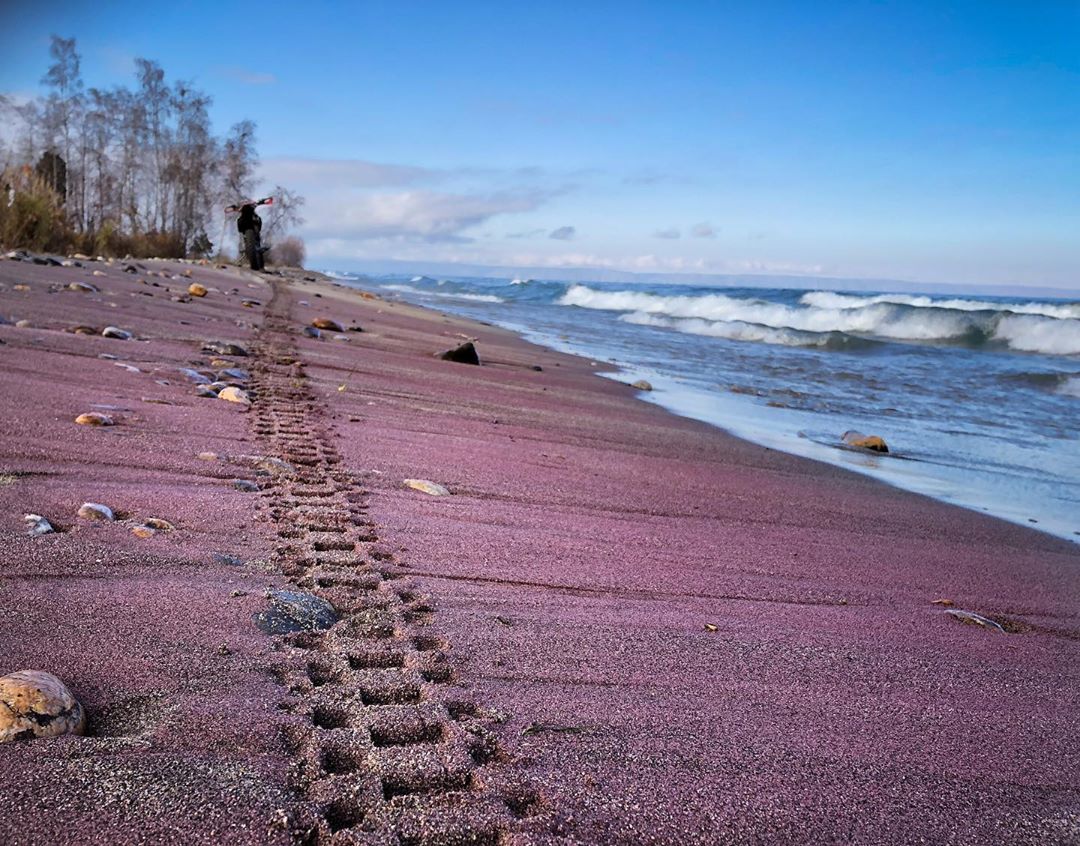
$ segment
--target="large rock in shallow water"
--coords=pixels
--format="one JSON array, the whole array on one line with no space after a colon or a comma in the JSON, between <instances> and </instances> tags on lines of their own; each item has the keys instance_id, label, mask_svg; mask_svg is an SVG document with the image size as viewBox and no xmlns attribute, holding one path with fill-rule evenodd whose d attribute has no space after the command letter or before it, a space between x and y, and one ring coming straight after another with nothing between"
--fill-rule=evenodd
<instances>
[{"instance_id":1,"label":"large rock in shallow water","mask_svg":"<svg viewBox=\"0 0 1080 846\"><path fill-rule=\"evenodd\" d=\"M286 634L303 631L325 630L338 621L339 617L333 606L327 601L310 593L280 590L269 593L270 607L252 616L259 629L268 634Z\"/></svg>"},{"instance_id":2,"label":"large rock in shallow water","mask_svg":"<svg viewBox=\"0 0 1080 846\"><path fill-rule=\"evenodd\" d=\"M45 671L22 670L0 678L0 743L37 737L52 737L68 733L82 734L85 728L85 717L83 708L59 678Z\"/></svg>"},{"instance_id":3,"label":"large rock in shallow water","mask_svg":"<svg viewBox=\"0 0 1080 846\"><path fill-rule=\"evenodd\" d=\"M888 453L889 449L886 443L880 436L872 435L866 435L862 433L854 431L848 431L843 434L842 439L845 444L855 447L881 453Z\"/></svg>"},{"instance_id":4,"label":"large rock in shallow water","mask_svg":"<svg viewBox=\"0 0 1080 846\"><path fill-rule=\"evenodd\" d=\"M464 364L479 365L480 361L474 344L470 341L463 344L450 350L437 354L440 359Z\"/></svg>"}]
</instances>

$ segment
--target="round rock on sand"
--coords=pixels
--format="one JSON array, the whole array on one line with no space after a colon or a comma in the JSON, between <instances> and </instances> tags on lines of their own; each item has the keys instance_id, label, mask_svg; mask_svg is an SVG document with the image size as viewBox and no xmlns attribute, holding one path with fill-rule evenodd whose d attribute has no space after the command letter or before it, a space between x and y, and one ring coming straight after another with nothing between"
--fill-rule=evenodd
<instances>
[{"instance_id":1,"label":"round rock on sand","mask_svg":"<svg viewBox=\"0 0 1080 846\"><path fill-rule=\"evenodd\" d=\"M109 507L99 503L87 502L78 509L78 516L84 519L90 520L115 521L115 516L113 512Z\"/></svg>"},{"instance_id":2,"label":"round rock on sand","mask_svg":"<svg viewBox=\"0 0 1080 846\"><path fill-rule=\"evenodd\" d=\"M83 734L85 727L85 716L83 708L59 678L47 672L32 670L22 670L0 678L0 743L37 737L53 737L64 734Z\"/></svg>"},{"instance_id":3,"label":"round rock on sand","mask_svg":"<svg viewBox=\"0 0 1080 846\"><path fill-rule=\"evenodd\" d=\"M78 415L75 419L75 422L80 425L99 426L110 426L115 425L115 422L110 416L96 412L89 412Z\"/></svg>"},{"instance_id":4,"label":"round rock on sand","mask_svg":"<svg viewBox=\"0 0 1080 846\"><path fill-rule=\"evenodd\" d=\"M311 324L314 328L337 332L341 332L345 331L344 327L339 323L333 319L322 317L314 319Z\"/></svg>"},{"instance_id":5,"label":"round rock on sand","mask_svg":"<svg viewBox=\"0 0 1080 846\"><path fill-rule=\"evenodd\" d=\"M248 394L241 389L233 386L226 386L217 395L218 398L247 406L251 406L251 400Z\"/></svg>"},{"instance_id":6,"label":"round rock on sand","mask_svg":"<svg viewBox=\"0 0 1080 846\"><path fill-rule=\"evenodd\" d=\"M188 293L194 297L205 297L209 290L202 284L192 282L188 288Z\"/></svg>"}]
</instances>

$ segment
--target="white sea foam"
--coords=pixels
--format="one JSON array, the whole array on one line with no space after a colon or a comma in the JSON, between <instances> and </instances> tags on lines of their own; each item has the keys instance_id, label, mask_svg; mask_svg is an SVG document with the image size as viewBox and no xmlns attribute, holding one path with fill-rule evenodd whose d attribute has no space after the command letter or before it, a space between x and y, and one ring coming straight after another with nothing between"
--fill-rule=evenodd
<instances>
[{"instance_id":1,"label":"white sea foam","mask_svg":"<svg viewBox=\"0 0 1080 846\"><path fill-rule=\"evenodd\" d=\"M1073 397L1080 398L1080 376L1074 376L1065 380L1057 389L1057 393Z\"/></svg>"},{"instance_id":2,"label":"white sea foam","mask_svg":"<svg viewBox=\"0 0 1080 846\"><path fill-rule=\"evenodd\" d=\"M631 324L652 326L672 329L683 333L745 341L753 341L786 346L814 347L828 345L833 336L829 334L770 327L736 321L710 321L700 318L670 318L644 312L633 312L622 316L620 320Z\"/></svg>"},{"instance_id":3,"label":"white sea foam","mask_svg":"<svg viewBox=\"0 0 1080 846\"><path fill-rule=\"evenodd\" d=\"M384 290L415 294L428 297L490 303L502 303L506 301L495 295L449 292L443 292L418 289L410 285L402 284L390 284L382 286Z\"/></svg>"},{"instance_id":4,"label":"white sea foam","mask_svg":"<svg viewBox=\"0 0 1080 846\"><path fill-rule=\"evenodd\" d=\"M993 334L994 339L1006 342L1010 347L1016 350L1057 355L1080 355L1080 319L1052 319L1031 315L1006 315L999 321Z\"/></svg>"},{"instance_id":5,"label":"white sea foam","mask_svg":"<svg viewBox=\"0 0 1080 846\"><path fill-rule=\"evenodd\" d=\"M1030 314L1063 319L1080 318L1080 303L1011 302L1007 303L958 298L944 299L933 299L927 296L898 294L866 295L847 294L828 291L813 291L805 294L799 299L802 304L814 307L830 309L852 309L880 303L898 304L921 308L942 308L963 311L1008 311L1018 314Z\"/></svg>"}]
</instances>

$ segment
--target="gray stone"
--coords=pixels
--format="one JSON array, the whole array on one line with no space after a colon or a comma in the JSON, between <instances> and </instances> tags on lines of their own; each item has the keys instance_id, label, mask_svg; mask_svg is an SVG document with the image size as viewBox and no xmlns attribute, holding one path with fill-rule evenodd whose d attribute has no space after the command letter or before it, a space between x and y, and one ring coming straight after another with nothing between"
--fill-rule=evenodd
<instances>
[{"instance_id":1,"label":"gray stone","mask_svg":"<svg viewBox=\"0 0 1080 846\"><path fill-rule=\"evenodd\" d=\"M265 633L275 635L286 634L303 631L314 631L328 629L338 621L339 616L333 606L325 600L310 593L295 591L280 590L269 593L270 607L252 616L257 627Z\"/></svg>"}]
</instances>

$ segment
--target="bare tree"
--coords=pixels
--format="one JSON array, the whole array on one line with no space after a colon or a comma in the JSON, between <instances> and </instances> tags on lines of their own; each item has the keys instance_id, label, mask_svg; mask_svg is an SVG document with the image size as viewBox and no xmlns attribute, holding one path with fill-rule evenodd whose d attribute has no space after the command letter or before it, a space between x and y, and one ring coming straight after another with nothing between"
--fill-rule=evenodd
<instances>
[{"instance_id":1,"label":"bare tree","mask_svg":"<svg viewBox=\"0 0 1080 846\"><path fill-rule=\"evenodd\" d=\"M81 243L84 249L133 251L142 254L208 253L213 247L206 234L222 200L229 203L251 197L257 185L256 125L246 120L233 125L224 140L214 135L209 117L211 97L186 81L170 83L158 62L143 58L135 60L136 88L84 89L75 38L53 36L50 48L51 64L42 80L47 96L22 104L0 94L0 170L17 176L8 179L17 194L19 185L36 186L39 206L49 208L48 225L65 229L51 243ZM280 234L303 221L299 214L304 199L278 185L263 232ZM16 220L7 231L21 231Z\"/></svg>"},{"instance_id":2,"label":"bare tree","mask_svg":"<svg viewBox=\"0 0 1080 846\"><path fill-rule=\"evenodd\" d=\"M254 173L258 163L258 159L255 148L256 136L256 126L251 120L243 120L232 126L229 134L224 141L221 161L223 198L228 202L236 202L250 197L254 187Z\"/></svg>"},{"instance_id":3,"label":"bare tree","mask_svg":"<svg viewBox=\"0 0 1080 846\"><path fill-rule=\"evenodd\" d=\"M46 144L61 153L66 166L70 169L73 163L73 140L81 114L83 103L82 91L83 87L80 70L81 58L76 51L75 38L65 39L53 34L50 45L50 52L53 62L42 79L42 83L52 89L45 102L42 114L45 131ZM84 200L80 185L78 199ZM81 208L77 208L76 217L81 217ZM53 181L57 181L57 174L52 174Z\"/></svg>"},{"instance_id":4,"label":"bare tree","mask_svg":"<svg viewBox=\"0 0 1080 846\"><path fill-rule=\"evenodd\" d=\"M304 218L299 214L306 200L297 193L277 184L270 193L274 200L266 216L263 227L264 236L269 237L275 234L281 234L294 227L298 227L304 223Z\"/></svg>"}]
</instances>

